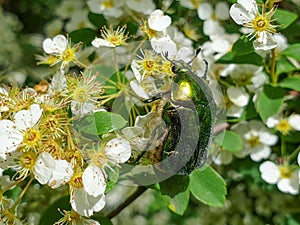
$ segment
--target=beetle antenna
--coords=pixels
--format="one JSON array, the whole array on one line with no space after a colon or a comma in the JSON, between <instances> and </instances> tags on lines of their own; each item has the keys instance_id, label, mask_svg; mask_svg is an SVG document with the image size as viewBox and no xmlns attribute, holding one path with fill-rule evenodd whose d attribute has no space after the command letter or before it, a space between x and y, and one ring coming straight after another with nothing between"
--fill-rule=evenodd
<instances>
[{"instance_id":1,"label":"beetle antenna","mask_svg":"<svg viewBox=\"0 0 300 225\"><path fill-rule=\"evenodd\" d=\"M203 76L205 79L206 81L207 79L208 65L208 64L207 60L203 59L204 64L205 62L205 67L204 76Z\"/></svg>"},{"instance_id":2,"label":"beetle antenna","mask_svg":"<svg viewBox=\"0 0 300 225\"><path fill-rule=\"evenodd\" d=\"M168 57L168 51L164 52L162 54L168 62L169 61L170 61Z\"/></svg>"},{"instance_id":3,"label":"beetle antenna","mask_svg":"<svg viewBox=\"0 0 300 225\"><path fill-rule=\"evenodd\" d=\"M201 48L200 47L198 48L197 49L194 56L187 64L191 64L197 57L201 51Z\"/></svg>"}]
</instances>

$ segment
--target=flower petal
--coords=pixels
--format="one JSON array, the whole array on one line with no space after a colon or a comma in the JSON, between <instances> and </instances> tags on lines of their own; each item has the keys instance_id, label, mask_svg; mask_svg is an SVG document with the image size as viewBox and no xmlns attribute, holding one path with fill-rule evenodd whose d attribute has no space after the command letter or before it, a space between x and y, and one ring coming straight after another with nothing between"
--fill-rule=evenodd
<instances>
[{"instance_id":1,"label":"flower petal","mask_svg":"<svg viewBox=\"0 0 300 225\"><path fill-rule=\"evenodd\" d=\"M91 44L95 47L98 48L101 46L110 47L115 47L115 45L108 41L101 38L95 38L92 42Z\"/></svg>"},{"instance_id":2,"label":"flower petal","mask_svg":"<svg viewBox=\"0 0 300 225\"><path fill-rule=\"evenodd\" d=\"M93 215L93 212L97 212L101 210L105 205L105 197L104 195L100 195L96 197L91 196L93 195L88 195L84 188L75 188L70 198L70 203L73 209L79 214L83 216L89 217Z\"/></svg>"},{"instance_id":3,"label":"flower petal","mask_svg":"<svg viewBox=\"0 0 300 225\"><path fill-rule=\"evenodd\" d=\"M38 104L32 104L29 110L22 110L16 113L14 117L16 126L19 130L25 130L34 126L39 120L41 116L43 111Z\"/></svg>"},{"instance_id":4,"label":"flower petal","mask_svg":"<svg viewBox=\"0 0 300 225\"><path fill-rule=\"evenodd\" d=\"M150 15L148 19L148 24L151 29L158 31L164 31L169 25L170 27L171 22L171 18L169 16L165 15L164 16L164 12L158 9L154 11L150 14Z\"/></svg>"},{"instance_id":5,"label":"flower petal","mask_svg":"<svg viewBox=\"0 0 300 225\"><path fill-rule=\"evenodd\" d=\"M198 16L201 20L206 20L212 17L213 13L213 9L211 3L207 2L203 2L202 5L201 3L197 10Z\"/></svg>"},{"instance_id":6,"label":"flower petal","mask_svg":"<svg viewBox=\"0 0 300 225\"><path fill-rule=\"evenodd\" d=\"M49 181L55 169L56 163L55 164L55 160L49 153L45 152L42 152L38 157L36 161L36 163L34 167L34 171L33 172L35 177L39 182L40 183L44 185L45 184Z\"/></svg>"},{"instance_id":7,"label":"flower petal","mask_svg":"<svg viewBox=\"0 0 300 225\"><path fill-rule=\"evenodd\" d=\"M127 140L120 138L115 138L111 140L106 144L105 150L107 157L112 161L116 163L123 163L127 161L130 158L131 154L131 149L130 144Z\"/></svg>"},{"instance_id":8,"label":"flower petal","mask_svg":"<svg viewBox=\"0 0 300 225\"><path fill-rule=\"evenodd\" d=\"M22 141L23 140L23 136L21 132L17 129L16 128L16 124L9 120L0 120L0 156L5 159L6 158L5 154L11 152L15 151L19 145Z\"/></svg>"},{"instance_id":9,"label":"flower petal","mask_svg":"<svg viewBox=\"0 0 300 225\"><path fill-rule=\"evenodd\" d=\"M72 165L65 160L55 160L55 168L51 177L48 182L48 185L52 188L57 188L67 183L71 178L73 174L73 170Z\"/></svg>"},{"instance_id":10,"label":"flower petal","mask_svg":"<svg viewBox=\"0 0 300 225\"><path fill-rule=\"evenodd\" d=\"M84 171L82 177L83 185L86 192L94 197L96 197L104 193L104 192L106 188L106 184L105 179L103 173L99 167L94 166L90 165Z\"/></svg>"},{"instance_id":11,"label":"flower petal","mask_svg":"<svg viewBox=\"0 0 300 225\"><path fill-rule=\"evenodd\" d=\"M293 114L289 116L288 121L291 127L292 126L295 130L300 131L300 115L298 114Z\"/></svg>"},{"instance_id":12,"label":"flower petal","mask_svg":"<svg viewBox=\"0 0 300 225\"><path fill-rule=\"evenodd\" d=\"M228 98L236 105L242 107L247 105L249 101L249 94L247 93L243 87L236 87L230 86L227 90Z\"/></svg>"},{"instance_id":13,"label":"flower petal","mask_svg":"<svg viewBox=\"0 0 300 225\"><path fill-rule=\"evenodd\" d=\"M278 181L280 177L280 173L277 165L274 163L270 161L265 161L260 165L259 170L260 170L262 179L266 181L267 183L272 184L276 184Z\"/></svg>"},{"instance_id":14,"label":"flower petal","mask_svg":"<svg viewBox=\"0 0 300 225\"><path fill-rule=\"evenodd\" d=\"M227 3L223 1L219 2L218 2L215 7L215 14L217 19L221 20L225 20L229 19L229 8Z\"/></svg>"}]
</instances>

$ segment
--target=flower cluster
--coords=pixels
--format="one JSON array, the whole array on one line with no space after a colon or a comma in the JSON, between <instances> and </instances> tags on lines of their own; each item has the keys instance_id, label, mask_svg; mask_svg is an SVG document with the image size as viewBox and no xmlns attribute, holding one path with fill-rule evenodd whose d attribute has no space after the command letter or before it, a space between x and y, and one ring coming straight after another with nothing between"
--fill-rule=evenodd
<instances>
[{"instance_id":1,"label":"flower cluster","mask_svg":"<svg viewBox=\"0 0 300 225\"><path fill-rule=\"evenodd\" d=\"M51 209L57 199L68 199L69 208L58 208L62 217L54 224L100 224L97 218L104 216L110 218L117 214L121 207L108 205L108 210L98 214L107 204L109 193L119 181L123 181L129 177L131 184L147 184L159 176L157 163L177 153L175 147L177 136L184 128L180 121L167 121L166 117L186 107L175 102L174 95L192 96L190 84L184 81L179 93L173 93L174 77L178 77L174 68L174 62L180 62L187 73L204 83L198 88L209 87L217 106L214 134L208 133L204 138L211 140L210 151L206 166L217 179L222 179L210 168L215 167L224 176L228 176L228 188L240 182L261 184L261 190L294 195L299 194L300 160L299 134L300 129L299 92L299 46L297 36L284 31L298 16L282 9L280 1L239 0L230 6L228 2L222 1L211 2L198 0L163 1L143 0L98 0L78 1L64 0L54 10L55 17L45 25L44 32L48 37L38 37L39 47L44 52L37 56L39 70L35 68L39 83L35 84L30 80L20 79L24 89L15 84L0 86L0 224L20 224L24 221L28 222L33 210L28 205ZM179 179L189 178L184 191L174 182L174 193L168 194L163 182L156 186L172 211L182 215L187 207L190 193L203 202L215 207L225 202L224 193L212 192L212 202L195 192L192 180L195 174L174 177ZM240 209L237 222L248 224L252 217L243 215L250 206L241 207L234 194L245 196L240 192L246 188L242 185L228 191L231 200L223 210L233 207ZM13 46L15 53L12 57L6 57L10 45L1 48L5 55L0 66L6 69L13 63L20 60L19 46ZM197 92L197 114L202 128L207 121L205 100ZM35 204L30 204L32 191L51 196L47 202L32 200ZM0 26L7 30L0 39L17 41L15 36L6 38L12 33L7 21ZM257 214L268 216L259 202L261 198L254 203ZM212 221L203 213L199 213L212 224L230 224L229 220ZM44 216L39 211L33 220L42 221ZM253 190L248 190L251 195L256 196ZM192 111L189 107L184 113ZM197 146L198 152L202 146Z\"/></svg>"}]
</instances>

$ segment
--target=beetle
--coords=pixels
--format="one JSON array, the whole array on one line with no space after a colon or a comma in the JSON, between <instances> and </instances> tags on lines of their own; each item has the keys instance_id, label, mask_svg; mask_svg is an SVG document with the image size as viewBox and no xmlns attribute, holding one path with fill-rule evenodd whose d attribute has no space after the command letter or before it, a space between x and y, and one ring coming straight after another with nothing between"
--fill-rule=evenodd
<instances>
[{"instance_id":1,"label":"beetle","mask_svg":"<svg viewBox=\"0 0 300 225\"><path fill-rule=\"evenodd\" d=\"M194 169L202 167L206 162L208 154L208 148L212 138L213 128L215 123L216 113L216 105L211 91L206 81L193 72L190 65L182 60L169 60L165 54L165 58L170 61L174 75L170 89L167 93L163 93L159 96L154 97L145 101L148 102L159 99L164 99L161 115L166 127L165 136L162 144L156 150L160 155L161 161L157 166L159 172L182 175L189 175ZM205 78L208 68L208 62L204 60L206 67L204 76ZM200 51L196 54L195 58Z\"/></svg>"}]
</instances>

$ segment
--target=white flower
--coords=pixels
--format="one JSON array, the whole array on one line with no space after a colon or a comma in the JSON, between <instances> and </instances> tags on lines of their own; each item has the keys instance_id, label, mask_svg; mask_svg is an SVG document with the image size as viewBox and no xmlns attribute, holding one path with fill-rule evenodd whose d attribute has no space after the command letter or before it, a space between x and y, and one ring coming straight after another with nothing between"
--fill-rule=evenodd
<instances>
[{"instance_id":1,"label":"white flower","mask_svg":"<svg viewBox=\"0 0 300 225\"><path fill-rule=\"evenodd\" d=\"M150 14L150 15L148 19L148 24L150 28L156 31L163 31L168 27L171 25L171 18L169 16L165 15L164 16L164 12L158 9L154 11Z\"/></svg>"},{"instance_id":2,"label":"white flower","mask_svg":"<svg viewBox=\"0 0 300 225\"><path fill-rule=\"evenodd\" d=\"M106 181L106 174L104 168L109 167L110 169L110 164L116 165L116 164L125 162L130 158L131 154L131 149L130 144L127 140L120 138L115 138L109 141L108 141L104 148L93 152L91 163L84 171L82 176L82 180L85 191L91 196L96 197L104 193L106 186L105 179Z\"/></svg>"},{"instance_id":3,"label":"white flower","mask_svg":"<svg viewBox=\"0 0 300 225\"><path fill-rule=\"evenodd\" d=\"M272 146L276 144L278 140L278 136L273 134L269 132L262 122L256 120L252 120L247 123L242 123L232 128L243 138L244 142L244 151L249 154L250 154L250 158L254 161L259 161L263 159L265 159L269 157L271 153L271 147L269 146Z\"/></svg>"},{"instance_id":4,"label":"white flower","mask_svg":"<svg viewBox=\"0 0 300 225\"><path fill-rule=\"evenodd\" d=\"M123 10L120 8L124 5L124 1L122 0L90 0L86 2L91 12L98 14L102 14L106 17L118 18L119 17L123 14Z\"/></svg>"},{"instance_id":5,"label":"white flower","mask_svg":"<svg viewBox=\"0 0 300 225\"><path fill-rule=\"evenodd\" d=\"M278 165L273 162L269 161L266 161L260 165L259 170L260 170L262 179L266 181L267 183L272 184L277 184L278 189L283 192L285 193L289 193L295 195L299 193L299 176L298 178L299 171L298 169L292 170L291 169L288 165Z\"/></svg>"},{"instance_id":6,"label":"white flower","mask_svg":"<svg viewBox=\"0 0 300 225\"><path fill-rule=\"evenodd\" d=\"M65 27L66 31L70 33L75 30L79 30L85 28L93 28L93 26L89 20L88 17L88 11L86 10L82 10L75 12L69 21L67 22Z\"/></svg>"},{"instance_id":7,"label":"white flower","mask_svg":"<svg viewBox=\"0 0 300 225\"><path fill-rule=\"evenodd\" d=\"M36 161L36 162L33 173L34 173L35 179L39 181L39 183L43 184L43 185L47 183L50 179L54 170L55 170L55 160L50 154L46 152L42 152L38 157Z\"/></svg>"},{"instance_id":8,"label":"white flower","mask_svg":"<svg viewBox=\"0 0 300 225\"><path fill-rule=\"evenodd\" d=\"M171 40L169 36L165 36L158 38L154 37L150 40L152 48L156 53L161 54L167 54L168 56L168 58L172 58L176 55L177 51L177 47L174 41L172 40Z\"/></svg>"},{"instance_id":9,"label":"white flower","mask_svg":"<svg viewBox=\"0 0 300 225\"><path fill-rule=\"evenodd\" d=\"M228 97L232 103L233 102L236 105L240 107L243 107L247 105L249 101L249 95L243 87L235 87L231 86L227 88L227 93Z\"/></svg>"},{"instance_id":10,"label":"white flower","mask_svg":"<svg viewBox=\"0 0 300 225\"><path fill-rule=\"evenodd\" d=\"M43 50L48 54L61 54L66 50L68 42L66 37L65 36L60 34L60 35L55 36L53 39L48 38L43 41Z\"/></svg>"},{"instance_id":11,"label":"white flower","mask_svg":"<svg viewBox=\"0 0 300 225\"><path fill-rule=\"evenodd\" d=\"M213 9L212 4L208 2L204 2L200 4L197 10L198 15L201 20L204 20L203 29L204 34L208 35L209 36L217 36L225 34L225 30L223 26L221 26L218 20L225 20L229 19L229 8L227 3L222 1L217 3L215 7L215 12Z\"/></svg>"},{"instance_id":12,"label":"white flower","mask_svg":"<svg viewBox=\"0 0 300 225\"><path fill-rule=\"evenodd\" d=\"M299 131L300 131L300 115L298 114L291 114L289 117L285 118L281 118L278 116L269 117L266 122L266 125L271 128L274 128L280 132L284 135L290 134L288 133L294 130Z\"/></svg>"},{"instance_id":13,"label":"white flower","mask_svg":"<svg viewBox=\"0 0 300 225\"><path fill-rule=\"evenodd\" d=\"M35 164L34 168L33 173L36 179L43 185L47 183L51 188L57 188L67 183L71 178L73 174L73 170L72 165L65 160L55 160L50 154L46 152L42 152L38 157Z\"/></svg>"},{"instance_id":14,"label":"white flower","mask_svg":"<svg viewBox=\"0 0 300 225\"><path fill-rule=\"evenodd\" d=\"M96 197L90 195L86 192L84 188L73 188L72 193L71 191L70 203L73 209L74 210L79 214L83 216L88 217L92 216L94 212L97 212L101 210L105 205L105 197L104 195L100 195Z\"/></svg>"},{"instance_id":15,"label":"white flower","mask_svg":"<svg viewBox=\"0 0 300 225\"><path fill-rule=\"evenodd\" d=\"M273 8L267 12L260 13L258 9L257 4L255 0L238 0L237 3L232 5L230 9L230 15L234 21L238 24L248 28L248 32L251 39L255 38L256 39L253 43L255 49L257 50L261 49L262 50L267 50L275 48L278 45L272 34L275 33L275 26L271 24L273 14L275 13L275 8Z\"/></svg>"},{"instance_id":16,"label":"white flower","mask_svg":"<svg viewBox=\"0 0 300 225\"><path fill-rule=\"evenodd\" d=\"M27 147L35 146L39 140L40 136L39 131L33 128L37 123L40 119L43 111L38 104L31 105L29 110L22 110L16 113L14 117L14 122L10 120L0 120L0 157L6 158L5 154L15 151L22 142Z\"/></svg>"},{"instance_id":17,"label":"white flower","mask_svg":"<svg viewBox=\"0 0 300 225\"><path fill-rule=\"evenodd\" d=\"M155 5L152 0L126 0L125 3L128 8L134 11L145 14L150 14L154 9L155 11Z\"/></svg>"}]
</instances>

